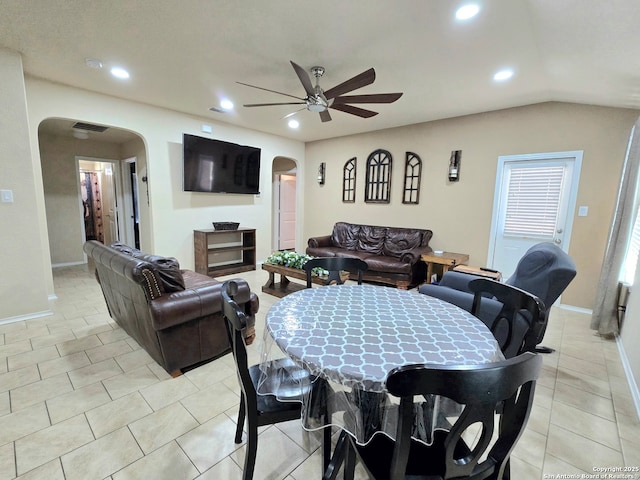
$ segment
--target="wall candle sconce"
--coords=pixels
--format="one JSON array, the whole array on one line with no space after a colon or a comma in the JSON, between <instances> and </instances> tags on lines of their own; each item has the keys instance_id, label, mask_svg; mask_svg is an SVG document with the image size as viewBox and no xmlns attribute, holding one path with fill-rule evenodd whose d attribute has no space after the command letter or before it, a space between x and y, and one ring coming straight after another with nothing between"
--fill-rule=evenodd
<instances>
[{"instance_id":1,"label":"wall candle sconce","mask_svg":"<svg viewBox=\"0 0 640 480\"><path fill-rule=\"evenodd\" d=\"M325 183L326 164L325 162L321 162L319 166L318 171L317 180L319 185L324 185Z\"/></svg>"},{"instance_id":2,"label":"wall candle sconce","mask_svg":"<svg viewBox=\"0 0 640 480\"><path fill-rule=\"evenodd\" d=\"M450 182L458 181L460 176L461 151L462 150L453 150L451 153L449 168L448 173L448 178Z\"/></svg>"}]
</instances>

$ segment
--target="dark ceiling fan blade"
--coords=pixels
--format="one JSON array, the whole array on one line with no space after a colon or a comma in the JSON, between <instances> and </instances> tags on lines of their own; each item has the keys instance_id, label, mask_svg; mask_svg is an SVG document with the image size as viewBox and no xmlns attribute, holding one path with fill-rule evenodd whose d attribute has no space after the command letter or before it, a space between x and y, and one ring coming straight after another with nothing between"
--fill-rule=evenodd
<instances>
[{"instance_id":1,"label":"dark ceiling fan blade","mask_svg":"<svg viewBox=\"0 0 640 480\"><path fill-rule=\"evenodd\" d=\"M306 99L299 97L281 92L253 85L241 82L236 82L236 83L253 88L254 88L286 96L298 99L303 101Z\"/></svg>"},{"instance_id":2,"label":"dark ceiling fan blade","mask_svg":"<svg viewBox=\"0 0 640 480\"><path fill-rule=\"evenodd\" d=\"M379 113L373 111L356 107L346 104L335 104L330 107L331 108L364 118L369 118L374 116Z\"/></svg>"},{"instance_id":3,"label":"dark ceiling fan blade","mask_svg":"<svg viewBox=\"0 0 640 480\"><path fill-rule=\"evenodd\" d=\"M330 99L335 98L341 95L371 84L375 81L375 70L372 68L338 85L324 92L325 98Z\"/></svg>"},{"instance_id":4,"label":"dark ceiling fan blade","mask_svg":"<svg viewBox=\"0 0 640 480\"><path fill-rule=\"evenodd\" d=\"M302 84L308 96L315 96L315 90L311 82L311 80L307 72L301 67L292 61L290 62Z\"/></svg>"},{"instance_id":5,"label":"dark ceiling fan blade","mask_svg":"<svg viewBox=\"0 0 640 480\"><path fill-rule=\"evenodd\" d=\"M320 117L322 122L327 122L332 120L331 116L328 110L324 110L326 111L319 112Z\"/></svg>"},{"instance_id":6,"label":"dark ceiling fan blade","mask_svg":"<svg viewBox=\"0 0 640 480\"><path fill-rule=\"evenodd\" d=\"M249 104L245 104L242 106L247 107L256 107L269 106L290 105L303 105L307 103L305 102L283 102L279 103L269 103Z\"/></svg>"},{"instance_id":7,"label":"dark ceiling fan blade","mask_svg":"<svg viewBox=\"0 0 640 480\"><path fill-rule=\"evenodd\" d=\"M361 95L341 96L333 98L334 104L366 103L392 103L399 99L403 94L401 93L384 93L382 94L369 94Z\"/></svg>"}]
</instances>

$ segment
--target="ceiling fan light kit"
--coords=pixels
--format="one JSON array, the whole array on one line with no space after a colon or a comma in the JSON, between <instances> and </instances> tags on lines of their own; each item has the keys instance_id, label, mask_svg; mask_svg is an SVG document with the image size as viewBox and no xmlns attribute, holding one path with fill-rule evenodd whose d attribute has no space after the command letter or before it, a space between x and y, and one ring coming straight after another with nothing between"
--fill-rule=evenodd
<instances>
[{"instance_id":1,"label":"ceiling fan light kit","mask_svg":"<svg viewBox=\"0 0 640 480\"><path fill-rule=\"evenodd\" d=\"M401 97L403 93L391 93L356 95L344 95L355 90L371 84L375 81L375 70L371 68L328 90L324 91L320 86L320 78L325 74L325 68L321 66L314 66L309 70L316 81L314 86L308 73L301 67L292 61L290 62L306 93L306 97L301 97L241 82L236 82L242 85L294 98L298 100L297 102L288 102L245 104L244 107L254 107L288 105L304 105L303 109L319 114L322 122L327 122L332 120L329 109L337 110L363 118L369 118L375 116L378 112L354 106L350 104L378 104L393 103ZM285 116L286 118L298 112L294 112Z\"/></svg>"}]
</instances>

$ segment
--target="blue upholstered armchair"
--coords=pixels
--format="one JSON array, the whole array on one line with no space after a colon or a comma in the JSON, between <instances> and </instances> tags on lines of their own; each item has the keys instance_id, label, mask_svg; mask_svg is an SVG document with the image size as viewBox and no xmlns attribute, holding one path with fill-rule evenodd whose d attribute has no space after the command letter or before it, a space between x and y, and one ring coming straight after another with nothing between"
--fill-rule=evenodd
<instances>
[{"instance_id":1,"label":"blue upholstered armchair","mask_svg":"<svg viewBox=\"0 0 640 480\"><path fill-rule=\"evenodd\" d=\"M505 283L521 289L538 297L545 303L547 319L551 307L576 275L576 266L572 259L559 247L552 243L545 242L532 246L520 260L513 275L507 279ZM470 312L472 308L473 294L468 287L470 281L479 277L459 272L449 271L444 274L439 285L427 284L420 286L419 292L441 299L454 304ZM488 300L482 302L478 317L487 323L494 319L501 307L500 303L495 300ZM538 338L538 344L542 341L546 327L546 323Z\"/></svg>"}]
</instances>

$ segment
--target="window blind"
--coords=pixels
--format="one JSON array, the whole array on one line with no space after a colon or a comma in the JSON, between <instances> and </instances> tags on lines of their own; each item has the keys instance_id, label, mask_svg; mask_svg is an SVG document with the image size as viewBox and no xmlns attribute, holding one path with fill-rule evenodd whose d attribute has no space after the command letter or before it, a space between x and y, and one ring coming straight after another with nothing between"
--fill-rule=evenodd
<instances>
[{"instance_id":1,"label":"window blind","mask_svg":"<svg viewBox=\"0 0 640 480\"><path fill-rule=\"evenodd\" d=\"M565 172L564 166L555 166L547 168L531 167L511 167L509 177L504 228L504 235L552 237L555 233L558 217Z\"/></svg>"}]
</instances>

